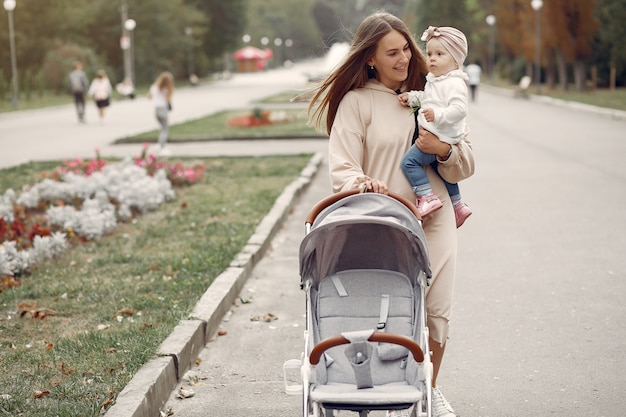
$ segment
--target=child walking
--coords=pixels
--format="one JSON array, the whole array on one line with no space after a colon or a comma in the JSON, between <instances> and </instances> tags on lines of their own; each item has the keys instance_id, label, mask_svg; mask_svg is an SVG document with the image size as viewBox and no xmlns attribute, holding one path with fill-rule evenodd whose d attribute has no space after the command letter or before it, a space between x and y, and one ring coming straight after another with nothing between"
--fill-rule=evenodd
<instances>
[{"instance_id":1,"label":"child walking","mask_svg":"<svg viewBox=\"0 0 626 417\"><path fill-rule=\"evenodd\" d=\"M466 133L466 118L468 111L467 75L461 70L468 50L466 37L460 30L450 27L434 27L430 26L421 37L421 41L427 41L427 61L429 72L426 77L427 82L423 91L411 91L400 94L399 99L402 104L410 107L416 114L416 132L419 125L438 136L440 140L451 145L456 144L461 141ZM437 155L423 153L417 146L411 146L402 162L402 169L417 196L416 203L421 216L425 216L442 207L442 201L434 194L424 169L425 165L433 165L436 171ZM458 184L449 183L444 181L454 207L457 228L461 226L472 213L471 209L462 201Z\"/></svg>"}]
</instances>

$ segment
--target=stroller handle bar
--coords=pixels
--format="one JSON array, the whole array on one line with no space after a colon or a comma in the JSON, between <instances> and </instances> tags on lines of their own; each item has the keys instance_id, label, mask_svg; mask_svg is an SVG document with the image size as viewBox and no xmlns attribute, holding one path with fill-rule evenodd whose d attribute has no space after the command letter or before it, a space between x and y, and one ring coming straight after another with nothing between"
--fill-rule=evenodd
<instances>
[{"instance_id":1,"label":"stroller handle bar","mask_svg":"<svg viewBox=\"0 0 626 417\"><path fill-rule=\"evenodd\" d=\"M360 189L354 189L335 193L318 202L309 213L305 220L305 224L312 224L315 219L322 210L328 206L344 198L352 195L361 193ZM417 219L422 220L416 205L404 197L394 192L389 192L388 195L397 200L407 207L416 217Z\"/></svg>"},{"instance_id":2,"label":"stroller handle bar","mask_svg":"<svg viewBox=\"0 0 626 417\"><path fill-rule=\"evenodd\" d=\"M420 346L410 338L399 334L383 332L375 332L369 337L368 341L373 342L391 343L401 345L407 348L413 356L416 362L420 363L424 361L424 354ZM315 346L311 352L309 360L311 365L317 365L319 362L322 354L331 347L352 343L341 335L337 335L325 339L321 341Z\"/></svg>"}]
</instances>

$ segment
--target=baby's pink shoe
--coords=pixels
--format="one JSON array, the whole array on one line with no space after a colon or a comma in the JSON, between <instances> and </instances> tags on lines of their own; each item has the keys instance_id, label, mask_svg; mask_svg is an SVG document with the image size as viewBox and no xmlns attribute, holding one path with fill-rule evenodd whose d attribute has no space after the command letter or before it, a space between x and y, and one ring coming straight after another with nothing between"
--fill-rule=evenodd
<instances>
[{"instance_id":1,"label":"baby's pink shoe","mask_svg":"<svg viewBox=\"0 0 626 417\"><path fill-rule=\"evenodd\" d=\"M456 223L456 227L458 228L462 226L465 221L472 213L471 209L464 203L463 202L459 202L458 204L454 206L454 210Z\"/></svg>"},{"instance_id":2,"label":"baby's pink shoe","mask_svg":"<svg viewBox=\"0 0 626 417\"><path fill-rule=\"evenodd\" d=\"M422 217L424 217L433 212L439 209L443 206L441 200L433 193L417 197L416 204L419 212Z\"/></svg>"}]
</instances>

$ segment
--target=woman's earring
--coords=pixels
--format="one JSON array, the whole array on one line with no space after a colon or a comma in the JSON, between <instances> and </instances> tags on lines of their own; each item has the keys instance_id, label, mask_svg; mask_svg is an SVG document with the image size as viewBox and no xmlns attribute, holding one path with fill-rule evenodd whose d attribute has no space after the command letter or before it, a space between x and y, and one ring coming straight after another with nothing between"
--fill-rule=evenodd
<instances>
[{"instance_id":1,"label":"woman's earring","mask_svg":"<svg viewBox=\"0 0 626 417\"><path fill-rule=\"evenodd\" d=\"M376 78L376 71L373 65L370 65L368 69L367 67L367 72L368 78Z\"/></svg>"}]
</instances>

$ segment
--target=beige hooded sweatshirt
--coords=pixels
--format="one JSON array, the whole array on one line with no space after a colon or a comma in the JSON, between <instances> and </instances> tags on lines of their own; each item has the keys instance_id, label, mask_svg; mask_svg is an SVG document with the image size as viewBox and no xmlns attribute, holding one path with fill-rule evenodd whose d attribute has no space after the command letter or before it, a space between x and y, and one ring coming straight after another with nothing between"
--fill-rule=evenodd
<instances>
[{"instance_id":1,"label":"beige hooded sweatshirt","mask_svg":"<svg viewBox=\"0 0 626 417\"><path fill-rule=\"evenodd\" d=\"M371 79L364 87L349 91L341 101L332 128L329 141L329 165L331 184L334 192L349 190L358 187L359 180L367 177L384 181L390 190L403 196L411 201L415 200L415 195L401 170L402 158L411 145L412 134L415 128L414 117L407 107L400 105L396 92ZM457 235L455 219L450 197L441 178L429 167L425 167L434 192L445 206L424 219L423 225L426 236L433 279L430 286L426 289L427 295L426 305L430 335L435 341L444 344L448 336L449 321L451 313L456 265L457 245ZM457 182L472 175L474 171L474 161L471 145L466 139L452 146L452 153L447 161L439 162L439 171L450 182Z\"/></svg>"}]
</instances>

